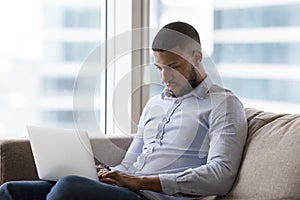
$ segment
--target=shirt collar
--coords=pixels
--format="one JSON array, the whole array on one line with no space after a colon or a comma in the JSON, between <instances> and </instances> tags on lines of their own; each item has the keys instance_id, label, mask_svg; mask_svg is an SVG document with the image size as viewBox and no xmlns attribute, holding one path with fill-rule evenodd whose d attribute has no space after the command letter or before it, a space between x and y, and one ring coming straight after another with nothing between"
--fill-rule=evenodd
<instances>
[{"instance_id":1,"label":"shirt collar","mask_svg":"<svg viewBox=\"0 0 300 200\"><path fill-rule=\"evenodd\" d=\"M161 94L161 98L164 100L173 100L171 101L181 100L190 97L190 96L194 96L200 99L202 99L207 93L212 86L213 84L213 82L209 75L207 75L201 83L192 91L182 96L177 98L173 97L167 97L165 94L165 89L163 90Z\"/></svg>"}]
</instances>

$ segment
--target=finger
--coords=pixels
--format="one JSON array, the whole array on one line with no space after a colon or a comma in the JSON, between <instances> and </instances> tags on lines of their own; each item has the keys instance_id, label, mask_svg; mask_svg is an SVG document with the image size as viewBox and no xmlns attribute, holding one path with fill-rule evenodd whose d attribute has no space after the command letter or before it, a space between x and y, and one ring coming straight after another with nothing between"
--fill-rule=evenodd
<instances>
[{"instance_id":1,"label":"finger","mask_svg":"<svg viewBox=\"0 0 300 200\"><path fill-rule=\"evenodd\" d=\"M107 171L107 169L99 165L97 167L96 165L97 172L100 170L106 169Z\"/></svg>"},{"instance_id":2,"label":"finger","mask_svg":"<svg viewBox=\"0 0 300 200\"><path fill-rule=\"evenodd\" d=\"M101 173L101 177L104 178L109 178L116 179L118 177L119 173L116 171L106 171L103 173Z\"/></svg>"},{"instance_id":3,"label":"finger","mask_svg":"<svg viewBox=\"0 0 300 200\"><path fill-rule=\"evenodd\" d=\"M100 181L104 183L113 185L117 185L117 183L114 179L106 178L99 178Z\"/></svg>"},{"instance_id":4,"label":"finger","mask_svg":"<svg viewBox=\"0 0 300 200\"><path fill-rule=\"evenodd\" d=\"M98 172L98 177L101 178L113 178L113 175L106 175L109 174L113 173L113 171L109 171L105 169L101 170Z\"/></svg>"},{"instance_id":5,"label":"finger","mask_svg":"<svg viewBox=\"0 0 300 200\"><path fill-rule=\"evenodd\" d=\"M102 174L108 171L109 170L103 169L99 169L98 174Z\"/></svg>"},{"instance_id":6,"label":"finger","mask_svg":"<svg viewBox=\"0 0 300 200\"><path fill-rule=\"evenodd\" d=\"M100 178L104 177L102 176L108 171L102 170L97 173L97 174L99 178Z\"/></svg>"}]
</instances>

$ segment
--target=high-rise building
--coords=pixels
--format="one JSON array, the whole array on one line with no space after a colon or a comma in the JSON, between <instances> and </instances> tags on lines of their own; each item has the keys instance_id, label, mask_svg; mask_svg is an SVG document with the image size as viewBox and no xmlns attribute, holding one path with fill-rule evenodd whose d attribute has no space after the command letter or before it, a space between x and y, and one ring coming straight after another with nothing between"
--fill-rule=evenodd
<instances>
[{"instance_id":1,"label":"high-rise building","mask_svg":"<svg viewBox=\"0 0 300 200\"><path fill-rule=\"evenodd\" d=\"M0 9L1 19L0 23L4 30L0 40L0 61L1 65L0 70L0 78L1 82L0 87L1 94L0 107L1 111L0 116L0 137L21 137L26 136L26 125L30 124L68 128L74 127L73 112L73 87L79 71L85 60L92 51L99 46L105 32L103 23L102 12L104 12L101 1L91 0L87 1L83 0L69 1L44 1L40 2L30 1L20 1L14 0L2 4ZM98 107L97 106L95 115L100 116ZM18 2L18 9L14 6Z\"/></svg>"}]
</instances>

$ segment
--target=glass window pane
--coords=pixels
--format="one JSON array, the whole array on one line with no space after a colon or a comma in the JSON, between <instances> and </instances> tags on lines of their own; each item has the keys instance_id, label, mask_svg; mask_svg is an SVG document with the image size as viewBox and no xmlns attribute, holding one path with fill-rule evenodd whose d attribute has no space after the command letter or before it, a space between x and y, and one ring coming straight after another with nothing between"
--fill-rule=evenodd
<instances>
[{"instance_id":1,"label":"glass window pane","mask_svg":"<svg viewBox=\"0 0 300 200\"><path fill-rule=\"evenodd\" d=\"M97 42L79 42L73 41L75 42L49 42L45 43L45 50L46 54L45 55L45 59L48 63L61 62L82 62L89 55L91 51L98 47L99 43Z\"/></svg>"},{"instance_id":2,"label":"glass window pane","mask_svg":"<svg viewBox=\"0 0 300 200\"><path fill-rule=\"evenodd\" d=\"M214 45L214 52L212 56L213 60L217 63L228 62L232 62L255 63L262 63L269 64L267 63L280 64L287 64L287 68L290 65L300 65L300 58L297 52L300 52L300 43L295 41L296 42L290 43L292 42L280 43L275 42L271 43L234 43L232 44L228 43L224 44L216 43Z\"/></svg>"},{"instance_id":3,"label":"glass window pane","mask_svg":"<svg viewBox=\"0 0 300 200\"><path fill-rule=\"evenodd\" d=\"M235 78L225 78L221 79L225 85L235 91L235 93L239 96L250 99L256 99L276 101L297 103L300 102L300 95L298 95L298 90L300 89L296 86L300 86L300 81L292 80L268 79L261 79L253 78L249 79Z\"/></svg>"},{"instance_id":4,"label":"glass window pane","mask_svg":"<svg viewBox=\"0 0 300 200\"><path fill-rule=\"evenodd\" d=\"M300 26L300 14L299 12L300 8L300 4L284 5L271 5L271 2L269 6L249 8L233 9L219 10L215 10L214 15L214 25L215 29L240 28L252 28L259 27L263 28L268 27L281 27L286 26L284 27L295 26Z\"/></svg>"},{"instance_id":5,"label":"glass window pane","mask_svg":"<svg viewBox=\"0 0 300 200\"><path fill-rule=\"evenodd\" d=\"M101 16L101 10L102 9L97 6L94 8L77 8L56 6L50 7L45 8L44 13L45 23L48 29L49 28L100 28L101 26L101 19L98 17Z\"/></svg>"},{"instance_id":6,"label":"glass window pane","mask_svg":"<svg viewBox=\"0 0 300 200\"><path fill-rule=\"evenodd\" d=\"M238 95L246 107L253 107L259 109L276 112L281 112L300 113L300 93L296 91L300 89L300 57L297 55L300 50L300 4L296 1L265 2L251 1L247 2L236 0L231 1L219 0L214 1L211 10L214 15L208 15L207 12L197 12L192 10L196 8L200 10L201 6L193 4L185 4L184 6L189 12L187 19L177 14L180 9L180 4L176 4L171 0L161 0L152 2L150 24L155 27L159 27L171 21L185 21L193 25L200 33L201 42L209 40L213 45L213 50L203 60L204 66L211 59L221 78L224 87L228 88ZM201 33L201 29L207 25L197 19L213 20L213 29L212 38L207 37ZM209 0L200 1L205 5ZM205 66L209 68L212 66Z\"/></svg>"},{"instance_id":7,"label":"glass window pane","mask_svg":"<svg viewBox=\"0 0 300 200\"><path fill-rule=\"evenodd\" d=\"M4 138L27 137L26 125L30 124L66 128L77 128L74 122L73 103L73 91L74 83L80 70L86 59L95 48L99 46L102 39L105 38L105 26L103 16L105 6L101 3L106 1L84 0L80 0L75 2L63 0L59 1L27 1L14 0L2 2L0 8L0 24L1 28L0 45L0 89L1 93L0 104L0 137ZM95 106L94 110L97 121L101 124L104 119L100 119L100 106ZM82 119L83 123L89 126L89 119ZM83 85L87 88L91 86L87 80ZM95 91L95 98L99 97L100 91ZM82 114L90 111L82 107ZM104 88L97 86L97 90L104 90ZM97 99L98 103L101 104L101 100Z\"/></svg>"}]
</instances>

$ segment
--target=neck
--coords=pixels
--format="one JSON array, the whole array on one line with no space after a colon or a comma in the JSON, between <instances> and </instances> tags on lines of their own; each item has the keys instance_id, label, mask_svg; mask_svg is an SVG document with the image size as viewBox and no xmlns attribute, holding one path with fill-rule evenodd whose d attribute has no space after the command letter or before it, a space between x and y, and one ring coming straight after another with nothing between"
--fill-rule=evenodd
<instances>
[{"instance_id":1,"label":"neck","mask_svg":"<svg viewBox=\"0 0 300 200\"><path fill-rule=\"evenodd\" d=\"M200 64L195 67L195 68L197 72L197 77L196 84L194 88L198 86L206 77L207 75L205 71L204 70L202 63L200 63Z\"/></svg>"}]
</instances>

